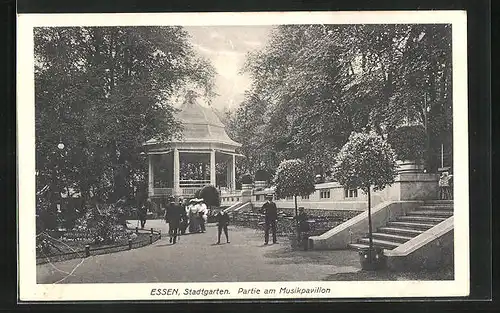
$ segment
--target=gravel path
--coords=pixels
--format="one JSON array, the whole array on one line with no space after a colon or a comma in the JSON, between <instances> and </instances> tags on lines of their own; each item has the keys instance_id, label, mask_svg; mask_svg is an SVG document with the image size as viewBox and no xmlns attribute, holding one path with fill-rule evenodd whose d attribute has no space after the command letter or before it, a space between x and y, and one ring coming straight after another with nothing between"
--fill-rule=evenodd
<instances>
[{"instance_id":1,"label":"gravel path","mask_svg":"<svg viewBox=\"0 0 500 313\"><path fill-rule=\"evenodd\" d=\"M340 273L354 273L360 270L357 252L350 251L291 251L287 238L278 238L279 244L263 246L263 235L261 231L233 226L229 227L230 244L215 245L217 234L217 226L209 223L206 233L183 235L177 244L172 245L165 235L152 245L132 250L55 263L37 265L37 280L38 284L56 283L138 283L165 282L231 282L254 281L321 281ZM148 220L146 228L162 229L162 235L167 233L168 227L162 220ZM221 242L226 241L223 234ZM137 221L130 221L134 226Z\"/></svg>"}]
</instances>

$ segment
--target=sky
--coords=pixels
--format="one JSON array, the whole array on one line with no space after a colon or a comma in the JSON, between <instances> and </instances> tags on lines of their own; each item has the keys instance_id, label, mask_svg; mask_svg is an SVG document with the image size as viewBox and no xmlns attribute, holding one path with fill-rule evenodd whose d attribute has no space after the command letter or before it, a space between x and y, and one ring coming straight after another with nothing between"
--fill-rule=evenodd
<instances>
[{"instance_id":1,"label":"sky","mask_svg":"<svg viewBox=\"0 0 500 313\"><path fill-rule=\"evenodd\" d=\"M191 36L191 42L198 53L208 59L213 65L217 73L216 80L216 91L219 95L213 100L212 105L215 108L222 111L226 108L232 109L236 108L243 99L244 92L250 87L251 81L250 77L246 74L241 74L240 71L244 64L247 53L251 51L262 49L265 45L271 30L273 26L210 26L204 27L198 26L194 27L185 27Z\"/></svg>"}]
</instances>

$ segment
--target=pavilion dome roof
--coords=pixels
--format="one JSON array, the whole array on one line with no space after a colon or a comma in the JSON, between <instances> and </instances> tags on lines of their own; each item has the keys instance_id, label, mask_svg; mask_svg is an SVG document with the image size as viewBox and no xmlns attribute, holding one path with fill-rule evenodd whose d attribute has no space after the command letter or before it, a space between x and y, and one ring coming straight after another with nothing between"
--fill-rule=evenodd
<instances>
[{"instance_id":1,"label":"pavilion dome roof","mask_svg":"<svg viewBox=\"0 0 500 313\"><path fill-rule=\"evenodd\" d=\"M242 146L230 138L226 133L224 125L212 108L203 106L197 102L195 98L191 97L180 107L180 111L176 115L177 119L179 119L183 126L182 138L178 140L174 140L171 142L202 142L219 143L231 145L237 147ZM147 142L152 143L154 139Z\"/></svg>"}]
</instances>

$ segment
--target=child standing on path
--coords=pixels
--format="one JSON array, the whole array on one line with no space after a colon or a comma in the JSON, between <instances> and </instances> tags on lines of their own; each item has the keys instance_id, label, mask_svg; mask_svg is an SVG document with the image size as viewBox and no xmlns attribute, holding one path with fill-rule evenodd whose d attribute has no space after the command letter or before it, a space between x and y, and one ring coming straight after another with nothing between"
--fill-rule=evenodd
<instances>
[{"instance_id":1,"label":"child standing on path","mask_svg":"<svg viewBox=\"0 0 500 313\"><path fill-rule=\"evenodd\" d=\"M215 217L218 224L218 239L217 244L220 244L220 239L222 231L224 231L227 243L230 243L228 236L228 232L229 216L224 210L220 210L216 216Z\"/></svg>"}]
</instances>

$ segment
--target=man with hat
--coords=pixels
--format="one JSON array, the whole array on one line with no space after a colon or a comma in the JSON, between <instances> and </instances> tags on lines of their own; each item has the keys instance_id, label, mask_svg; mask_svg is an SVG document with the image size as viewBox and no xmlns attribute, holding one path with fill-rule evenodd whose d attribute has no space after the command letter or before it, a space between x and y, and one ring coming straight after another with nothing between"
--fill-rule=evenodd
<instances>
[{"instance_id":1,"label":"man with hat","mask_svg":"<svg viewBox=\"0 0 500 313\"><path fill-rule=\"evenodd\" d=\"M277 212L277 208L276 204L272 201L274 195L270 194L269 193L266 197L266 201L262 207L262 209L265 215L265 225L264 223L265 231L265 245L268 245L269 237L269 231L271 228L273 239L273 243L275 244L277 243L276 232Z\"/></svg>"},{"instance_id":2,"label":"man with hat","mask_svg":"<svg viewBox=\"0 0 500 313\"><path fill-rule=\"evenodd\" d=\"M177 239L178 231L182 214L182 209L179 204L175 202L175 198L171 195L168 199L169 202L166 207L165 214L165 221L169 223L169 229L170 243L175 244Z\"/></svg>"}]
</instances>

